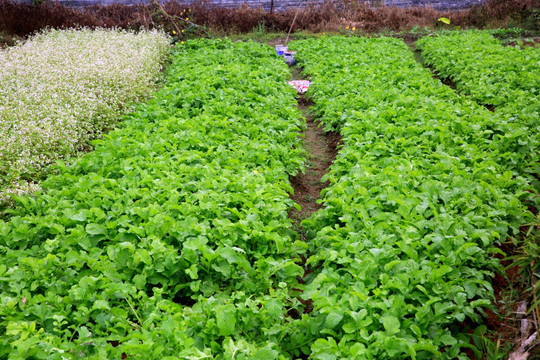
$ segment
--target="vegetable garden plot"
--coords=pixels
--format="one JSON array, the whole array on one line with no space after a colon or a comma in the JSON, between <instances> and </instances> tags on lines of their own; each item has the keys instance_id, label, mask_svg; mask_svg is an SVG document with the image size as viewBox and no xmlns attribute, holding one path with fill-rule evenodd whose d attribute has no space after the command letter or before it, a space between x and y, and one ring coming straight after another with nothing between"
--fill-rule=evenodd
<instances>
[{"instance_id":1,"label":"vegetable garden plot","mask_svg":"<svg viewBox=\"0 0 540 360\"><path fill-rule=\"evenodd\" d=\"M298 133L305 127L296 108L295 90L288 86L288 68L262 44L203 40L188 42L178 49L165 86L148 104L142 104L118 129L96 143L96 151L57 169L60 173L47 179L37 197L19 197L8 221L0 221L0 358L22 358L261 359L297 359L305 354L314 359L464 359L463 348L470 346L463 321L481 321L482 307L489 306L492 292L488 279L499 264L492 256L495 242L517 232L528 216L521 201L530 197L524 179L514 174L505 140L494 135L500 120L496 115L461 97L431 78L430 72L417 64L406 45L396 39L324 38L295 43L299 59L314 82L308 93L317 102L316 110L328 129L340 129L344 143L328 177L331 185L323 194L324 208L302 224L312 239L310 245L299 241L287 215L291 207L289 178L303 167L304 155ZM309 251L307 277L298 257Z\"/></svg>"},{"instance_id":2,"label":"vegetable garden plot","mask_svg":"<svg viewBox=\"0 0 540 360\"><path fill-rule=\"evenodd\" d=\"M43 183L44 191L33 197L21 197L7 222L0 221L0 335L0 358L50 358L55 359L100 358L183 359L288 359L280 347L294 347L286 341L285 313L301 305L292 291L303 271L295 259L305 248L291 229L287 214L293 203L289 198L288 178L302 167L304 157L298 133L304 126L295 105L295 91L287 85L288 71L286 65L274 57L271 49L261 44L203 40L188 42L178 50L168 73L168 82L148 104L141 105L123 123L122 127L96 143L96 150L73 162Z\"/></svg>"},{"instance_id":3,"label":"vegetable garden plot","mask_svg":"<svg viewBox=\"0 0 540 360\"><path fill-rule=\"evenodd\" d=\"M313 84L308 93L315 102L320 119L328 129L339 129L343 136L343 145L327 177L331 184L322 195L325 207L304 223L304 228L311 229L310 257L308 261L314 271L306 282L302 297L313 300L314 311L298 321L298 332L309 340L312 359L467 359L462 350L471 346L463 327L463 321L481 321L482 308L490 305L493 293L489 280L499 261L492 257L495 243L519 231L518 227L530 216L520 201L531 196L524 191L527 182L503 166L506 153L499 150L498 141L492 134L499 119L489 111L457 95L450 89L432 78L430 72L419 65L403 41L391 38L374 39L334 37L301 41L291 44L306 75L313 77Z\"/></svg>"},{"instance_id":4,"label":"vegetable garden plot","mask_svg":"<svg viewBox=\"0 0 540 360\"><path fill-rule=\"evenodd\" d=\"M74 155L87 147L92 139L99 136L102 131L114 127L120 115L128 110L127 106L145 97L153 90L163 62L169 51L169 39L164 33L156 31L142 31L136 34L131 32L99 30L52 30L38 34L21 45L0 51L0 203L7 198L8 193L22 194L39 189L37 181L42 179L47 166L59 159Z\"/></svg>"},{"instance_id":5,"label":"vegetable garden plot","mask_svg":"<svg viewBox=\"0 0 540 360\"><path fill-rule=\"evenodd\" d=\"M531 47L519 48L505 47L487 32L475 31L467 31L433 37L425 37L416 43L421 50L426 63L434 67L440 77L452 79L456 83L457 89L481 104L494 106L499 120L497 124L492 130L492 136L497 139L506 154L501 160L516 173L529 175L529 181L534 184L536 189L540 189L540 184L537 179L540 174L539 158L540 138L539 126L540 122L540 49Z\"/></svg>"},{"instance_id":6,"label":"vegetable garden plot","mask_svg":"<svg viewBox=\"0 0 540 360\"><path fill-rule=\"evenodd\" d=\"M434 66L440 76L454 80L458 90L466 94L479 103L496 106L501 106L521 100L525 97L534 98L540 96L540 49L529 47L524 48L503 46L500 41L493 37L489 32L474 30L475 31L458 32L430 37L425 37L417 41L416 45L420 48L427 63Z\"/></svg>"}]
</instances>

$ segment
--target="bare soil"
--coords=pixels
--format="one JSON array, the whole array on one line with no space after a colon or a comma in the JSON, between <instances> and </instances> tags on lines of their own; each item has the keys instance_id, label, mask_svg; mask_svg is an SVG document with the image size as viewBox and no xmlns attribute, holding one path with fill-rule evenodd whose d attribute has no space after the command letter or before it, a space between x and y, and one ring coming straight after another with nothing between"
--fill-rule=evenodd
<instances>
[{"instance_id":1,"label":"bare soil","mask_svg":"<svg viewBox=\"0 0 540 360\"><path fill-rule=\"evenodd\" d=\"M532 38L525 38L521 39L521 46L539 47L540 45L540 37L534 37ZM519 46L520 44L519 40L515 39L517 40L512 40L504 44L506 46L513 46L511 47Z\"/></svg>"},{"instance_id":2,"label":"bare soil","mask_svg":"<svg viewBox=\"0 0 540 360\"><path fill-rule=\"evenodd\" d=\"M305 173L301 173L290 179L295 192L291 196L292 199L301 206L301 210L292 209L289 215L290 218L294 220L301 234L301 221L310 217L313 213L321 208L323 205L317 202L320 198L321 191L328 186L328 182L322 182L322 177L326 174L329 167L335 158L337 151L337 147L340 141L340 137L338 133L324 131L315 120L309 108L314 104L311 100L306 99L304 95L300 94L298 100L298 106L306 120L307 127L304 140L304 146L308 154L307 159L307 164ZM299 80L304 79L299 68L293 67L291 80Z\"/></svg>"},{"instance_id":3,"label":"bare soil","mask_svg":"<svg viewBox=\"0 0 540 360\"><path fill-rule=\"evenodd\" d=\"M267 44L272 47L274 47L277 45L285 45L287 38L275 38L275 39L268 41ZM293 75L299 77L299 70L295 68L295 69L293 70L298 71L298 74L295 75ZM289 41L291 40L289 37ZM297 79L293 79L291 80L295 80Z\"/></svg>"},{"instance_id":4,"label":"bare soil","mask_svg":"<svg viewBox=\"0 0 540 360\"><path fill-rule=\"evenodd\" d=\"M317 202L321 196L321 191L329 185L329 181L323 182L322 178L327 172L337 153L337 148L341 140L339 133L333 132L325 132L314 118L311 108L314 103L302 94L298 95L298 107L306 121L306 130L304 136L303 144L307 154L305 173L300 173L290 179L294 192L290 195L291 199L301 206L301 210L292 208L289 213L289 217L293 220L295 228L303 241L309 241L302 227L302 221L310 217L313 213L322 208L323 204ZM306 264L306 256L300 255L304 269L304 276L298 278L299 283L303 283L305 278L314 270ZM310 314L313 310L313 301L309 299L305 300L299 297L297 299L304 305L303 314ZM291 80L306 80L301 73L301 68L294 66L291 70ZM293 318L300 318L300 313L293 309L287 314ZM268 45L284 44L286 39L276 39ZM300 358L307 359L307 355Z\"/></svg>"}]
</instances>

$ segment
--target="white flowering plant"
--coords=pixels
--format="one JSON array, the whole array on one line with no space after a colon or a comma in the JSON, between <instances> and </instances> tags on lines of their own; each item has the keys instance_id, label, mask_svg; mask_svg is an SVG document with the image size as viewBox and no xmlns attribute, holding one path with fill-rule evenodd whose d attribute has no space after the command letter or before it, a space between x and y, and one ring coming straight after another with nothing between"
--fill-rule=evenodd
<instances>
[{"instance_id":1,"label":"white flowering plant","mask_svg":"<svg viewBox=\"0 0 540 360\"><path fill-rule=\"evenodd\" d=\"M39 180L47 171L48 165L60 159L75 155L89 149L90 141L113 127L131 106L150 94L154 88L170 46L169 38L165 33L156 30L135 32L119 30L95 29L47 30L32 37L22 44L0 51L0 203L9 198L9 194L23 194L39 189Z\"/></svg>"}]
</instances>

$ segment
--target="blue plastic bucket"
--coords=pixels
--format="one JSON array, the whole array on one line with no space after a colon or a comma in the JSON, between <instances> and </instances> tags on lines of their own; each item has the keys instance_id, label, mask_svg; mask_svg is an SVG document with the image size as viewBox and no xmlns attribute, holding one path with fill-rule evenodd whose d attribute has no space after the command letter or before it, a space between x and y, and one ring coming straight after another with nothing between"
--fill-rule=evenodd
<instances>
[{"instance_id":1,"label":"blue plastic bucket","mask_svg":"<svg viewBox=\"0 0 540 360\"><path fill-rule=\"evenodd\" d=\"M276 45L275 47L277 55L279 56L283 56L284 54L288 49L288 47L283 45Z\"/></svg>"},{"instance_id":2,"label":"blue plastic bucket","mask_svg":"<svg viewBox=\"0 0 540 360\"><path fill-rule=\"evenodd\" d=\"M295 58L296 52L297 51L284 51L284 52L283 56L286 62L289 66L294 65L296 62Z\"/></svg>"}]
</instances>

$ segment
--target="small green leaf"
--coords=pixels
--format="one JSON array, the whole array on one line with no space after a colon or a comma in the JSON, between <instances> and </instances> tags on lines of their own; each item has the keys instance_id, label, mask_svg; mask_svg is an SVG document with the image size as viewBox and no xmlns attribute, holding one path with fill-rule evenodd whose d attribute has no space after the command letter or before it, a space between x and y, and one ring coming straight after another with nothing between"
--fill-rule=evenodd
<instances>
[{"instance_id":1,"label":"small green leaf","mask_svg":"<svg viewBox=\"0 0 540 360\"><path fill-rule=\"evenodd\" d=\"M110 307L108 301L104 300L97 300L94 302L93 309L110 309Z\"/></svg>"},{"instance_id":2,"label":"small green leaf","mask_svg":"<svg viewBox=\"0 0 540 360\"><path fill-rule=\"evenodd\" d=\"M81 326L78 330L79 335L79 339L83 339L88 338L92 336L92 334L88 329L86 326Z\"/></svg>"},{"instance_id":3,"label":"small green leaf","mask_svg":"<svg viewBox=\"0 0 540 360\"><path fill-rule=\"evenodd\" d=\"M86 226L86 232L91 235L97 235L106 234L106 230L105 226L101 224L91 223Z\"/></svg>"},{"instance_id":4,"label":"small green leaf","mask_svg":"<svg viewBox=\"0 0 540 360\"><path fill-rule=\"evenodd\" d=\"M392 316L384 316L383 319L383 325L388 334L391 335L398 333L400 330L400 323L398 319L396 317Z\"/></svg>"},{"instance_id":5,"label":"small green leaf","mask_svg":"<svg viewBox=\"0 0 540 360\"><path fill-rule=\"evenodd\" d=\"M417 325L413 324L410 327L410 328L414 334L418 337L421 337L422 333L420 329Z\"/></svg>"},{"instance_id":6,"label":"small green leaf","mask_svg":"<svg viewBox=\"0 0 540 360\"><path fill-rule=\"evenodd\" d=\"M457 344L457 339L456 339L452 336L449 334L444 334L444 335L440 337L440 341L445 345L451 346Z\"/></svg>"},{"instance_id":7,"label":"small green leaf","mask_svg":"<svg viewBox=\"0 0 540 360\"><path fill-rule=\"evenodd\" d=\"M438 21L443 23L447 25L450 25L451 22L450 19L443 17L442 17L438 19Z\"/></svg>"},{"instance_id":8,"label":"small green leaf","mask_svg":"<svg viewBox=\"0 0 540 360\"><path fill-rule=\"evenodd\" d=\"M138 289L144 289L146 285L146 278L145 276L141 274L138 274L133 277L133 282Z\"/></svg>"},{"instance_id":9,"label":"small green leaf","mask_svg":"<svg viewBox=\"0 0 540 360\"><path fill-rule=\"evenodd\" d=\"M71 216L70 219L71 220L83 222L86 221L88 214L88 210L82 210L77 213Z\"/></svg>"},{"instance_id":10,"label":"small green leaf","mask_svg":"<svg viewBox=\"0 0 540 360\"><path fill-rule=\"evenodd\" d=\"M275 350L264 348L263 349L259 349L251 359L256 360L273 360L278 358L279 354L279 352Z\"/></svg>"},{"instance_id":11,"label":"small green leaf","mask_svg":"<svg viewBox=\"0 0 540 360\"><path fill-rule=\"evenodd\" d=\"M325 325L329 328L332 329L337 326L342 319L343 319L343 315L342 313L335 310L332 310L327 316L325 321Z\"/></svg>"},{"instance_id":12,"label":"small green leaf","mask_svg":"<svg viewBox=\"0 0 540 360\"><path fill-rule=\"evenodd\" d=\"M342 327L343 331L348 334L354 333L354 332L358 330L358 328L355 324L351 322L346 322Z\"/></svg>"},{"instance_id":13,"label":"small green leaf","mask_svg":"<svg viewBox=\"0 0 540 360\"><path fill-rule=\"evenodd\" d=\"M272 299L265 304L265 307L271 317L276 318L278 318L283 315L283 311L282 306L276 299Z\"/></svg>"},{"instance_id":14,"label":"small green leaf","mask_svg":"<svg viewBox=\"0 0 540 360\"><path fill-rule=\"evenodd\" d=\"M227 306L218 307L216 310L216 316L217 324L219 331L220 335L224 336L228 336L233 334L235 330L236 320L236 314L235 309L233 305L225 305Z\"/></svg>"}]
</instances>

